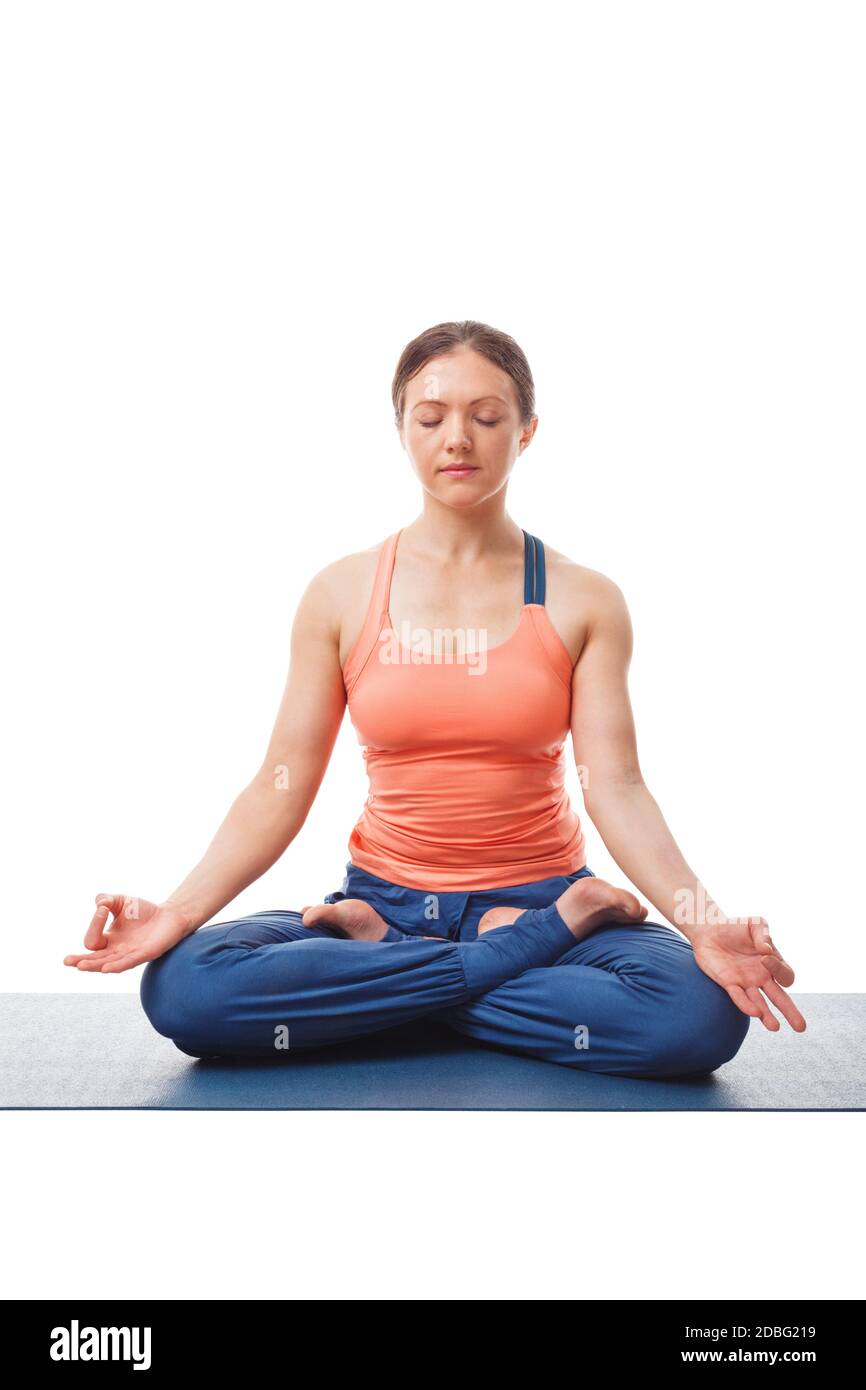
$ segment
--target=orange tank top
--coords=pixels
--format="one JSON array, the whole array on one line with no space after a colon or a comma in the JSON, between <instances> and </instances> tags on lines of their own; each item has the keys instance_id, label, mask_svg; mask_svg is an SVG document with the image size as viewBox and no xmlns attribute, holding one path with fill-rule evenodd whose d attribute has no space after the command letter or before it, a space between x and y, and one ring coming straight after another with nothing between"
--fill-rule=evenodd
<instances>
[{"instance_id":1,"label":"orange tank top","mask_svg":"<svg viewBox=\"0 0 866 1390\"><path fill-rule=\"evenodd\" d=\"M391 621L388 605L399 531L388 537L381 548L365 621L342 669L350 717L364 752L370 791L348 841L351 864L397 885L436 892L470 891L509 886L574 872L585 866L584 835L565 788L564 743L570 727L572 661L544 606L545 576L543 543L524 531L525 557L524 604L517 630L505 642L489 647L458 629L464 640L450 646L436 644L436 629L404 644Z\"/></svg>"}]
</instances>

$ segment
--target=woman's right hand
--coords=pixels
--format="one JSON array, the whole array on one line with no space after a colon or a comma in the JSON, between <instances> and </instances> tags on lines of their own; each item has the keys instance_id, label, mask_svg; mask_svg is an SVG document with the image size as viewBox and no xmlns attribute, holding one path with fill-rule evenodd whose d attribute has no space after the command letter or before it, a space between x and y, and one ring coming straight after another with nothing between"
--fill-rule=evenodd
<instances>
[{"instance_id":1,"label":"woman's right hand","mask_svg":"<svg viewBox=\"0 0 866 1390\"><path fill-rule=\"evenodd\" d=\"M121 895L97 894L96 899L97 907L84 938L88 953L66 955L64 964L86 971L115 973L137 966L162 955L195 929L188 918L171 904L157 905L142 899ZM113 919L108 927L109 916Z\"/></svg>"}]
</instances>

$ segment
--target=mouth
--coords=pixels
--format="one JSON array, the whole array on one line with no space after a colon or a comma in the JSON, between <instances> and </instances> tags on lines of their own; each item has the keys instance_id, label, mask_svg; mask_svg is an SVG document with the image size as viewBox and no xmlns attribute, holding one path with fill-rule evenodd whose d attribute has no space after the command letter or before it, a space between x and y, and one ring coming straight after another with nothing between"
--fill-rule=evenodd
<instances>
[{"instance_id":1,"label":"mouth","mask_svg":"<svg viewBox=\"0 0 866 1390\"><path fill-rule=\"evenodd\" d=\"M451 465L439 471L453 476L462 477L467 476L478 469L472 465Z\"/></svg>"}]
</instances>

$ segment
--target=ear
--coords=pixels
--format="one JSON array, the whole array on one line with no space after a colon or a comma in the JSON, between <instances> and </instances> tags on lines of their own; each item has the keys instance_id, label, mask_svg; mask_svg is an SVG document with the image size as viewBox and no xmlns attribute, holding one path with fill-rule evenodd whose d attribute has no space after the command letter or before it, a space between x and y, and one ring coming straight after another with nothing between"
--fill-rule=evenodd
<instances>
[{"instance_id":1,"label":"ear","mask_svg":"<svg viewBox=\"0 0 866 1390\"><path fill-rule=\"evenodd\" d=\"M519 452L522 452L529 444L533 438L538 425L538 415L533 415L529 424L522 430L520 438L520 448Z\"/></svg>"}]
</instances>

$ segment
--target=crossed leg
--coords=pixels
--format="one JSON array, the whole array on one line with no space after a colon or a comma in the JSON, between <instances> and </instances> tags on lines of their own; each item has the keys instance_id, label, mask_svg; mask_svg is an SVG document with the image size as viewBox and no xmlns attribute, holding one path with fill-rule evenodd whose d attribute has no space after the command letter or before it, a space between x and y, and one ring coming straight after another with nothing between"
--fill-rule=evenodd
<instances>
[{"instance_id":1,"label":"crossed leg","mask_svg":"<svg viewBox=\"0 0 866 1390\"><path fill-rule=\"evenodd\" d=\"M690 943L668 926L646 921L639 926L605 924L580 941L551 967L529 970L480 997L436 1013L437 1021L481 1042L588 1071L638 1077L662 1077L710 1073L736 1055L748 1032L750 1020L734 1003L726 991L699 968ZM493 914L515 910L494 908Z\"/></svg>"},{"instance_id":2,"label":"crossed leg","mask_svg":"<svg viewBox=\"0 0 866 1390\"><path fill-rule=\"evenodd\" d=\"M488 930L476 942L458 943L406 937L379 941L340 939L329 927L305 927L298 912L269 912L200 929L145 967L141 982L141 1002L153 1026L191 1056L275 1056L277 1034L287 1033L289 1051L317 1047L385 1029L424 1015L479 1041L584 1070L638 1077L660 1077L712 1071L735 1055L748 1031L749 1019L697 965L690 944L670 928L656 923L603 923L578 942L553 905L524 911L512 926Z\"/></svg>"},{"instance_id":3,"label":"crossed leg","mask_svg":"<svg viewBox=\"0 0 866 1390\"><path fill-rule=\"evenodd\" d=\"M141 1003L153 1027L193 1056L272 1056L279 1051L319 1047L394 1026L481 995L528 969L551 964L574 945L577 936L552 904L521 913L521 920L505 931L491 931L469 943L414 937L388 926L388 939L345 939L327 924L305 925L297 911L274 911L200 928L145 966L141 981Z\"/></svg>"}]
</instances>

